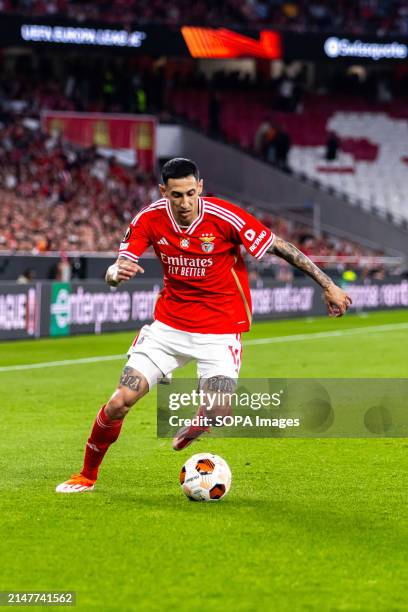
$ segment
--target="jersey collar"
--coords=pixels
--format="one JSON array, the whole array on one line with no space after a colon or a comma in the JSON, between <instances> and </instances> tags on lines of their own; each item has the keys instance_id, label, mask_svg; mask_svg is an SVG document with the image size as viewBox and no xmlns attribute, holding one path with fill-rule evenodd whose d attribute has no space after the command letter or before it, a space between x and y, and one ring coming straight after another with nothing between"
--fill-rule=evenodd
<instances>
[{"instance_id":1,"label":"jersey collar","mask_svg":"<svg viewBox=\"0 0 408 612\"><path fill-rule=\"evenodd\" d=\"M204 216L204 203L203 199L199 196L199 213L197 217L191 225L186 229L181 228L176 221L170 204L170 200L166 199L166 209L174 230L178 233L192 234L195 229L199 224L202 220Z\"/></svg>"}]
</instances>

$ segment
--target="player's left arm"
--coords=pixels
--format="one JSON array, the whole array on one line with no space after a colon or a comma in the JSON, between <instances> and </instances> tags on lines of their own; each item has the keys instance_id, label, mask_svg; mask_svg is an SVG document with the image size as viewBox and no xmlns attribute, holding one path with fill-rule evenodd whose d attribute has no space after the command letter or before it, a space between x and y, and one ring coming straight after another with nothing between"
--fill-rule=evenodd
<instances>
[{"instance_id":1,"label":"player's left arm","mask_svg":"<svg viewBox=\"0 0 408 612\"><path fill-rule=\"evenodd\" d=\"M341 316L345 313L352 301L350 297L339 287L305 255L290 243L275 235L255 217L246 211L229 203L224 202L224 206L228 211L233 220L241 226L238 230L239 240L245 247L249 254L260 260L267 253L277 255L312 278L322 287L327 308L330 316Z\"/></svg>"},{"instance_id":2,"label":"player's left arm","mask_svg":"<svg viewBox=\"0 0 408 612\"><path fill-rule=\"evenodd\" d=\"M331 278L327 275L304 254L292 244L277 236L275 236L273 243L267 250L268 253L276 255L289 263L309 276L322 287L329 315L338 317L344 315L352 301L350 297L339 287L335 284Z\"/></svg>"}]
</instances>

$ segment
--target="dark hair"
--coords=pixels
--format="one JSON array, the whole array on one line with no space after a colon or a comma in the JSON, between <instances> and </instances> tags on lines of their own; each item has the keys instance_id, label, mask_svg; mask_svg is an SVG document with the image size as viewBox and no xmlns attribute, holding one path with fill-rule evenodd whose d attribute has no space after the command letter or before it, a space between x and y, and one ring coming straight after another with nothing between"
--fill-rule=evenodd
<instances>
[{"instance_id":1,"label":"dark hair","mask_svg":"<svg viewBox=\"0 0 408 612\"><path fill-rule=\"evenodd\" d=\"M196 165L192 160L184 158L173 158L166 162L163 166L161 170L162 181L165 185L170 178L183 178L192 175L199 181L199 173L198 169Z\"/></svg>"}]
</instances>

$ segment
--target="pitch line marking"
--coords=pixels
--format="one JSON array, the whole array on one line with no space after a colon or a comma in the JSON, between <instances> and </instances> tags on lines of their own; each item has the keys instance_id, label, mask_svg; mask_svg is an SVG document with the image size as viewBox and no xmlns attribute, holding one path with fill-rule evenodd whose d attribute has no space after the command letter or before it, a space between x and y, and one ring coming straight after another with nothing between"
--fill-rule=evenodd
<instances>
[{"instance_id":1,"label":"pitch line marking","mask_svg":"<svg viewBox=\"0 0 408 612\"><path fill-rule=\"evenodd\" d=\"M0 372L15 371L43 368L44 367L54 367L70 365L74 365L86 363L93 363L121 359L125 360L125 354L118 354L120 355L100 356L85 358L81 358L69 360L64 360L47 362L43 362L31 364L25 364L10 366L6 366L0 367Z\"/></svg>"},{"instance_id":2,"label":"pitch line marking","mask_svg":"<svg viewBox=\"0 0 408 612\"><path fill-rule=\"evenodd\" d=\"M398 324L387 324L375 326L371 326L341 330L336 330L324 332L318 332L307 334L298 334L285 336L281 336L273 338L264 338L254 339L244 342L244 345L249 345L270 344L283 342L300 341L308 339L319 339L356 335L364 333L374 333L386 331L390 331L404 329L408 329L408 323L400 323Z\"/></svg>"},{"instance_id":3,"label":"pitch line marking","mask_svg":"<svg viewBox=\"0 0 408 612\"><path fill-rule=\"evenodd\" d=\"M370 326L341 330L337 330L322 332L288 335L269 338L263 338L248 340L244 342L244 346L253 346L257 345L304 341L305 340L315 340L337 337L339 338L367 333L378 333L390 331L408 329L408 323L399 323L397 324L389 324L374 326ZM0 373L5 372L26 370L43 368L48 367L55 367L117 360L121 359L125 361L125 354L115 354L117 355L99 356L67 360L54 361L29 364L24 364L0 367Z\"/></svg>"}]
</instances>

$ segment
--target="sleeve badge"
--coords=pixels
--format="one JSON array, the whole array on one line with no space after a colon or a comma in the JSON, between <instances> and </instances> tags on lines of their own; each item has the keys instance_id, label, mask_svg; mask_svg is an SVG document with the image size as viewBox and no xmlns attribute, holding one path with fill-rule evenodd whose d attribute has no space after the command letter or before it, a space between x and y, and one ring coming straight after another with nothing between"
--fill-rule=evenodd
<instances>
[{"instance_id":1,"label":"sleeve badge","mask_svg":"<svg viewBox=\"0 0 408 612\"><path fill-rule=\"evenodd\" d=\"M122 239L122 242L128 242L132 231L132 227L130 226L129 226L126 231Z\"/></svg>"}]
</instances>

